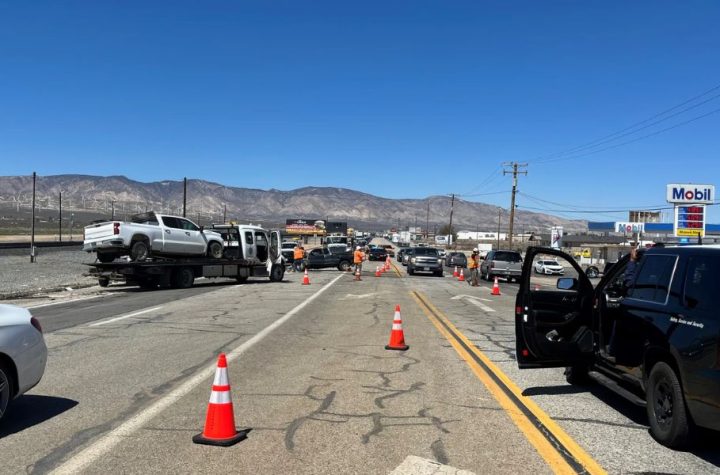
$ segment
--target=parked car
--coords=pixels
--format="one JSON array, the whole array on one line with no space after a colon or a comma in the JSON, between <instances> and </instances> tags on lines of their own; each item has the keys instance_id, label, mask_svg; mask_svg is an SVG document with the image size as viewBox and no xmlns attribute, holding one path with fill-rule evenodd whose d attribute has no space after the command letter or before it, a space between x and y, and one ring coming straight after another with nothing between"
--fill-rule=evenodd
<instances>
[{"instance_id":1,"label":"parked car","mask_svg":"<svg viewBox=\"0 0 720 475\"><path fill-rule=\"evenodd\" d=\"M572 385L595 380L636 404L646 408L651 433L656 440L669 447L682 447L690 444L695 427L720 430L720 373L717 368L720 351L720 293L717 289L720 281L720 246L684 246L672 248L654 248L641 252L634 271L629 271L629 256L625 256L609 269L595 288L572 256L553 248L528 248L516 301L516 358L520 368L566 367L566 378ZM538 254L561 260L570 276L558 278L551 286L534 285L532 279L549 283L548 276L534 276L531 263Z\"/></svg>"},{"instance_id":2,"label":"parked car","mask_svg":"<svg viewBox=\"0 0 720 475\"><path fill-rule=\"evenodd\" d=\"M8 406L12 400L20 396L39 383L44 373L47 359L47 350L39 321L26 309L10 305L0 305L0 420L7 412Z\"/></svg>"},{"instance_id":3,"label":"parked car","mask_svg":"<svg viewBox=\"0 0 720 475\"><path fill-rule=\"evenodd\" d=\"M396 261L402 263L403 261L404 255L408 249L409 248L400 248L396 254Z\"/></svg>"},{"instance_id":4,"label":"parked car","mask_svg":"<svg viewBox=\"0 0 720 475\"><path fill-rule=\"evenodd\" d=\"M346 271L351 268L353 261L353 252L331 252L329 248L326 247L322 248L315 248L306 253L306 257L304 260L304 267L310 269L317 269L335 267L342 271Z\"/></svg>"},{"instance_id":5,"label":"parked car","mask_svg":"<svg viewBox=\"0 0 720 475\"><path fill-rule=\"evenodd\" d=\"M464 253L460 252L449 252L445 258L445 262L446 266L450 267L454 267L456 266L460 268L467 268L467 257Z\"/></svg>"},{"instance_id":6,"label":"parked car","mask_svg":"<svg viewBox=\"0 0 720 475\"><path fill-rule=\"evenodd\" d=\"M368 261L385 261L388 257L387 251L382 247L375 247L371 248L368 254Z\"/></svg>"},{"instance_id":7,"label":"parked car","mask_svg":"<svg viewBox=\"0 0 720 475\"><path fill-rule=\"evenodd\" d=\"M281 243L281 253L285 260L287 264L292 264L294 261L294 250L297 245L297 243L293 241L285 241Z\"/></svg>"},{"instance_id":8,"label":"parked car","mask_svg":"<svg viewBox=\"0 0 720 475\"><path fill-rule=\"evenodd\" d=\"M534 269L535 273L539 274L556 275L564 275L564 267L556 260L539 260L535 262Z\"/></svg>"},{"instance_id":9,"label":"parked car","mask_svg":"<svg viewBox=\"0 0 720 475\"><path fill-rule=\"evenodd\" d=\"M112 221L99 223L85 227L83 251L96 252L99 262L111 262L119 257L129 255L131 260L141 262L153 256L205 256L215 258L223 258L223 239L218 233L205 230L188 219L182 217L165 215L149 212L133 216L130 221Z\"/></svg>"},{"instance_id":10,"label":"parked car","mask_svg":"<svg viewBox=\"0 0 720 475\"><path fill-rule=\"evenodd\" d=\"M493 250L488 253L485 259L481 261L480 268L480 274L488 281L492 280L496 277L503 277L510 281L519 279L522 273L522 258L519 252L502 250Z\"/></svg>"},{"instance_id":11,"label":"parked car","mask_svg":"<svg viewBox=\"0 0 720 475\"><path fill-rule=\"evenodd\" d=\"M412 247L411 248L407 248L403 254L403 258L402 263L403 266L407 266L409 262L410 259L414 253L414 251L418 248Z\"/></svg>"},{"instance_id":12,"label":"parked car","mask_svg":"<svg viewBox=\"0 0 720 475\"><path fill-rule=\"evenodd\" d=\"M442 277L443 275L443 264L442 259L439 255L438 250L434 248L424 247L419 247L414 249L408 261L407 268L408 275L413 275L417 272L432 272L434 275Z\"/></svg>"},{"instance_id":13,"label":"parked car","mask_svg":"<svg viewBox=\"0 0 720 475\"><path fill-rule=\"evenodd\" d=\"M395 253L392 245L383 245L382 247L386 250L387 254L391 257L395 257Z\"/></svg>"}]
</instances>

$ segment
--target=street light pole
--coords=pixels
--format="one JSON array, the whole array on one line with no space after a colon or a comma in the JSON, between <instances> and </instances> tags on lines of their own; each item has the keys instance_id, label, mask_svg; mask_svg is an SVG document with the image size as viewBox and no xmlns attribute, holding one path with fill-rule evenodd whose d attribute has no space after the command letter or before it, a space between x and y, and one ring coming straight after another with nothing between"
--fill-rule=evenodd
<instances>
[{"instance_id":1,"label":"street light pole","mask_svg":"<svg viewBox=\"0 0 720 475\"><path fill-rule=\"evenodd\" d=\"M36 172L33 172L32 178L33 182L32 204L31 219L31 243L30 262L33 263L35 262L35 217L36 195Z\"/></svg>"},{"instance_id":2,"label":"street light pole","mask_svg":"<svg viewBox=\"0 0 720 475\"><path fill-rule=\"evenodd\" d=\"M498 211L498 218L497 237L497 247L498 251L500 247L500 226L501 220L500 222L501 216L502 208L499 208Z\"/></svg>"}]
</instances>

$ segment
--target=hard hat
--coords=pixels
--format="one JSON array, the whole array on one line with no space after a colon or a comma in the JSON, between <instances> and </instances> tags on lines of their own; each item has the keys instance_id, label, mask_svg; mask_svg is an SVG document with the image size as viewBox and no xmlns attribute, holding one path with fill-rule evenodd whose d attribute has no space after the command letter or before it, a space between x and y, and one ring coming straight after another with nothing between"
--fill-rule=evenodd
<instances>
[{"instance_id":1,"label":"hard hat","mask_svg":"<svg viewBox=\"0 0 720 475\"><path fill-rule=\"evenodd\" d=\"M356 250L361 250L362 248L363 247L358 245L356 248Z\"/></svg>"},{"instance_id":2,"label":"hard hat","mask_svg":"<svg viewBox=\"0 0 720 475\"><path fill-rule=\"evenodd\" d=\"M474 248L473 251L474 252L479 252L478 248Z\"/></svg>"}]
</instances>

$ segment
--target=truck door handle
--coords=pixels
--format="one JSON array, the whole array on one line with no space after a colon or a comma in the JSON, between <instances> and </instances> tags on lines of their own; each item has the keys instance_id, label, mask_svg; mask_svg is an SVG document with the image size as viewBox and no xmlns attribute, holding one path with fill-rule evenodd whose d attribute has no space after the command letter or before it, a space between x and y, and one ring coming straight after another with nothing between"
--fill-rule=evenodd
<instances>
[{"instance_id":1,"label":"truck door handle","mask_svg":"<svg viewBox=\"0 0 720 475\"><path fill-rule=\"evenodd\" d=\"M190 233L187 231L184 233L188 236L190 236Z\"/></svg>"},{"instance_id":2,"label":"truck door handle","mask_svg":"<svg viewBox=\"0 0 720 475\"><path fill-rule=\"evenodd\" d=\"M168 229L166 229L165 232L166 234L170 234L172 232Z\"/></svg>"}]
</instances>

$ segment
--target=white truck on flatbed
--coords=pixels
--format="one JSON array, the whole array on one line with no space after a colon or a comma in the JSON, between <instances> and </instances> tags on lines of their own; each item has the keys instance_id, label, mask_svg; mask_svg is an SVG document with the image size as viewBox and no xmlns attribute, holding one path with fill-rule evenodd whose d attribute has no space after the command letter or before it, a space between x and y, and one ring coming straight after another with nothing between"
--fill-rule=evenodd
<instances>
[{"instance_id":1,"label":"white truck on flatbed","mask_svg":"<svg viewBox=\"0 0 720 475\"><path fill-rule=\"evenodd\" d=\"M266 230L258 226L231 224L221 224L208 227L212 232L218 234L223 243L223 251L220 257L155 257L142 261L125 261L119 260L107 263L102 262L89 264L91 268L90 275L98 278L99 285L106 286L113 280L123 280L129 284L135 284L144 289L155 289L159 287L187 288L192 286L196 278L231 278L241 283L246 281L251 277L264 277L273 282L283 281L286 265L280 249L280 232Z\"/></svg>"},{"instance_id":2,"label":"white truck on flatbed","mask_svg":"<svg viewBox=\"0 0 720 475\"><path fill-rule=\"evenodd\" d=\"M158 214L153 211L132 216L130 221L112 221L93 224L85 227L83 250L96 253L98 261L108 264L117 258L129 255L132 261L142 262L153 256L206 256L221 259L223 252L223 240L219 233L205 230L191 221L183 217Z\"/></svg>"}]
</instances>

